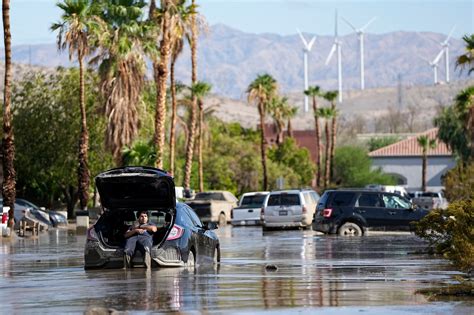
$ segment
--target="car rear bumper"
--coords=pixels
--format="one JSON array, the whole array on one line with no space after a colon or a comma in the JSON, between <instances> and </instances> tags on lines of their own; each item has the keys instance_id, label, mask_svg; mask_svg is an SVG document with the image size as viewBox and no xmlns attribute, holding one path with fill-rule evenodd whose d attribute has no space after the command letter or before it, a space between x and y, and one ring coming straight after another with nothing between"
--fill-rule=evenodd
<instances>
[{"instance_id":1,"label":"car rear bumper","mask_svg":"<svg viewBox=\"0 0 474 315\"><path fill-rule=\"evenodd\" d=\"M85 269L106 268L123 268L123 258L124 252L122 248L108 248L104 246L99 242L95 241L87 241L84 254ZM152 248L151 253L152 263L152 267L177 267L184 266L184 262L182 260L180 250L176 247L164 245L166 246L160 247L156 246ZM137 251L136 255L133 257L132 261L134 265L143 265L143 258L140 252Z\"/></svg>"},{"instance_id":2,"label":"car rear bumper","mask_svg":"<svg viewBox=\"0 0 474 315\"><path fill-rule=\"evenodd\" d=\"M333 234L337 233L337 226L333 223L328 222L325 220L318 220L316 219L312 224L312 229L315 231L321 232L327 234Z\"/></svg>"},{"instance_id":3,"label":"car rear bumper","mask_svg":"<svg viewBox=\"0 0 474 315\"><path fill-rule=\"evenodd\" d=\"M246 226L257 225L261 225L261 221L259 217L258 219L235 219L231 220L231 224L235 226Z\"/></svg>"}]
</instances>

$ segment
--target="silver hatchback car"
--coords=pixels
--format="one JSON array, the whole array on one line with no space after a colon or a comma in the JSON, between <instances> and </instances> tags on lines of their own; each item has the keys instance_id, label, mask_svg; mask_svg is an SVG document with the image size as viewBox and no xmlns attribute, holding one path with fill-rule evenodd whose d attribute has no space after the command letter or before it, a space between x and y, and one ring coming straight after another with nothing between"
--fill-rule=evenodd
<instances>
[{"instance_id":1,"label":"silver hatchback car","mask_svg":"<svg viewBox=\"0 0 474 315\"><path fill-rule=\"evenodd\" d=\"M314 190L306 189L297 189L293 190L272 191L265 200L262 211L262 221L263 229L266 230L278 228L311 228L313 215L315 211L319 196Z\"/></svg>"}]
</instances>

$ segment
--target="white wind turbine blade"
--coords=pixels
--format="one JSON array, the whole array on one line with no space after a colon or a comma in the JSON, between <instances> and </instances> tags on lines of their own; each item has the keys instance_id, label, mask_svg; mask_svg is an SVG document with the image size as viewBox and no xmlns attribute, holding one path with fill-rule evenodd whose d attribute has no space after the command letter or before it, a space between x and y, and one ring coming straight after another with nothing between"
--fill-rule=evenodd
<instances>
[{"instance_id":1,"label":"white wind turbine blade","mask_svg":"<svg viewBox=\"0 0 474 315\"><path fill-rule=\"evenodd\" d=\"M311 50L314 43L316 39L316 36L314 36L308 44L308 50Z\"/></svg>"},{"instance_id":2,"label":"white wind turbine blade","mask_svg":"<svg viewBox=\"0 0 474 315\"><path fill-rule=\"evenodd\" d=\"M308 46L308 44L306 40L303 35L299 29L297 29L297 31L300 37L304 44L305 48L309 47Z\"/></svg>"},{"instance_id":3,"label":"white wind turbine blade","mask_svg":"<svg viewBox=\"0 0 474 315\"><path fill-rule=\"evenodd\" d=\"M337 47L337 45L338 44L334 43L328 56L325 62L325 65L329 65L328 64L335 52Z\"/></svg>"},{"instance_id":4,"label":"white wind turbine blade","mask_svg":"<svg viewBox=\"0 0 474 315\"><path fill-rule=\"evenodd\" d=\"M357 32L357 28L351 23L343 17L341 15L341 19L347 24L356 32Z\"/></svg>"},{"instance_id":5,"label":"white wind turbine blade","mask_svg":"<svg viewBox=\"0 0 474 315\"><path fill-rule=\"evenodd\" d=\"M446 39L443 43L445 45L447 44L452 35L452 34L454 31L456 27L456 25L454 26L453 27L450 32Z\"/></svg>"},{"instance_id":6,"label":"white wind turbine blade","mask_svg":"<svg viewBox=\"0 0 474 315\"><path fill-rule=\"evenodd\" d=\"M375 21L377 17L374 17L362 27L361 26L360 31L362 31L362 32L371 24Z\"/></svg>"},{"instance_id":7,"label":"white wind turbine blade","mask_svg":"<svg viewBox=\"0 0 474 315\"><path fill-rule=\"evenodd\" d=\"M432 64L439 64L437 63L441 60L440 59L444 53L445 52L444 48L442 49L441 50L436 57L432 62Z\"/></svg>"}]
</instances>

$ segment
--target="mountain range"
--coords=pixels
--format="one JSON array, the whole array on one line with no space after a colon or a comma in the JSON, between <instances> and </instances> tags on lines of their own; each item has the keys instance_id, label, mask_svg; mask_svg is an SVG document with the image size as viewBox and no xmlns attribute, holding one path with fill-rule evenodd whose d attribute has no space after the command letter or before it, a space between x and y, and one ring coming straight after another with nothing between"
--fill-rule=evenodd
<instances>
[{"instance_id":1,"label":"mountain range","mask_svg":"<svg viewBox=\"0 0 474 315\"><path fill-rule=\"evenodd\" d=\"M246 33L221 24L209 27L201 36L198 48L198 79L211 83L215 94L224 97L236 99L244 99L247 86L258 74L269 73L277 80L283 93L303 93L303 63L302 42L297 34L284 36L270 33L260 34ZM447 35L427 32L421 33L402 31L382 34L366 33L365 38L365 82L367 88L391 87L400 84L406 86L433 84L433 70L424 59L433 60L441 49L439 42L443 41ZM334 40L333 36L320 36L316 34L303 33L306 38L317 36L313 49L309 55L309 85L319 85L325 90L337 88L337 70L335 57L326 67L324 63ZM49 44L14 46L12 50L13 62L45 67L71 66L67 52L58 53L55 43ZM356 90L359 86L359 57L358 40L356 34L350 34L340 37L342 44L343 91ZM454 67L455 58L464 52L464 45L462 39L450 38L450 76L453 81L465 79L467 74ZM190 76L190 56L189 49L185 49L177 62L176 76L181 82L188 83ZM438 76L441 81L445 79L444 59L440 59ZM3 49L0 54L3 59Z\"/></svg>"}]
</instances>

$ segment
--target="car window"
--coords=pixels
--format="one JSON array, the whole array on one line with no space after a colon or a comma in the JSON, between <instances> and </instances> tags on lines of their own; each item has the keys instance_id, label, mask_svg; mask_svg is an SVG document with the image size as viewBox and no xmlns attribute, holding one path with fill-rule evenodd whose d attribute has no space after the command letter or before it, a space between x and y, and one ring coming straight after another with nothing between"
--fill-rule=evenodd
<instances>
[{"instance_id":1,"label":"car window","mask_svg":"<svg viewBox=\"0 0 474 315\"><path fill-rule=\"evenodd\" d=\"M241 206L245 206L250 208L253 207L257 208L262 206L263 203L265 199L266 195L260 194L256 195L250 195L244 196L241 202Z\"/></svg>"},{"instance_id":2,"label":"car window","mask_svg":"<svg viewBox=\"0 0 474 315\"><path fill-rule=\"evenodd\" d=\"M225 199L222 193L218 192L204 192L196 194L195 199L204 200L221 200L225 201Z\"/></svg>"},{"instance_id":3,"label":"car window","mask_svg":"<svg viewBox=\"0 0 474 315\"><path fill-rule=\"evenodd\" d=\"M439 193L429 192L423 192L421 195L421 197L428 197L435 198L439 197L438 194Z\"/></svg>"},{"instance_id":4,"label":"car window","mask_svg":"<svg viewBox=\"0 0 474 315\"><path fill-rule=\"evenodd\" d=\"M350 206L352 205L352 201L355 195L355 193L353 192L336 192L330 202L329 206Z\"/></svg>"},{"instance_id":5,"label":"car window","mask_svg":"<svg viewBox=\"0 0 474 315\"><path fill-rule=\"evenodd\" d=\"M202 223L197 215L192 208L188 207L189 206L184 206L184 208L186 211L186 212L190 218L193 223L193 225L198 227L202 227Z\"/></svg>"},{"instance_id":6,"label":"car window","mask_svg":"<svg viewBox=\"0 0 474 315\"><path fill-rule=\"evenodd\" d=\"M411 206L410 202L404 198L400 196L394 195L388 195L384 194L383 196L383 200L386 208L405 209L409 209Z\"/></svg>"},{"instance_id":7,"label":"car window","mask_svg":"<svg viewBox=\"0 0 474 315\"><path fill-rule=\"evenodd\" d=\"M283 193L281 194L276 194L270 195L268 202L268 206L276 206L285 205L287 206L300 205L300 201L299 196L298 194L291 194Z\"/></svg>"},{"instance_id":8,"label":"car window","mask_svg":"<svg viewBox=\"0 0 474 315\"><path fill-rule=\"evenodd\" d=\"M381 203L378 194L362 193L361 194L358 199L358 206L361 207L381 207Z\"/></svg>"}]
</instances>

